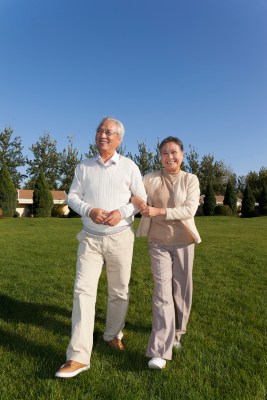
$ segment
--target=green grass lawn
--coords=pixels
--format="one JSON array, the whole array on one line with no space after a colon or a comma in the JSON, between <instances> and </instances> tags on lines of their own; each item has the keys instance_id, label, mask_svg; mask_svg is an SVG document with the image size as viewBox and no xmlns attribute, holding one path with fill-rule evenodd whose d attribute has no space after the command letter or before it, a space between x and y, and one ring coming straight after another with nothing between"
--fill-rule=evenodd
<instances>
[{"instance_id":1,"label":"green grass lawn","mask_svg":"<svg viewBox=\"0 0 267 400\"><path fill-rule=\"evenodd\" d=\"M124 341L127 351L123 354L115 352L105 346L102 339L105 321L106 295L106 283L104 269L100 281L96 308L95 339L90 370L68 380L54 379L54 372L65 360L65 353L70 334L70 324L77 243L75 237L81 227L80 219L0 219L0 390L0 400L27 400L154 399L196 399L262 400L266 398L266 296L267 218L242 219L227 217L197 217L196 221L203 242L196 246L193 305L187 333L183 340L183 349L174 353L173 361L167 363L166 369L161 371L148 370L145 352L151 326L151 302L152 282L145 238L136 238L132 272L130 306L126 324Z\"/></svg>"}]
</instances>

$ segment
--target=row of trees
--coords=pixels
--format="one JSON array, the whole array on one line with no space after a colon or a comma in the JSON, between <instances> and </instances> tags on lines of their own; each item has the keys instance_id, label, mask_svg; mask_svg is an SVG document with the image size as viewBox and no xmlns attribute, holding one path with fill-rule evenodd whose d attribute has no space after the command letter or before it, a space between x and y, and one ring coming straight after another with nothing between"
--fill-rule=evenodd
<instances>
[{"instance_id":1,"label":"row of trees","mask_svg":"<svg viewBox=\"0 0 267 400\"><path fill-rule=\"evenodd\" d=\"M231 181L229 179L226 189L224 197L223 205L217 205L215 195L213 189L212 184L208 182L206 189L202 208L204 216L217 215L236 215L240 213L242 217L253 217L256 215L255 204L255 199L248 183L246 186L243 196L241 209L238 211L237 202L237 196ZM42 171L36 178L33 195L33 215L36 217L50 217L53 207L53 201L50 189ZM0 215L8 216L12 216L15 214L16 204L16 190L5 163L0 170ZM258 214L267 215L267 187L265 184L260 192L259 210ZM54 216L60 216L60 210L54 210Z\"/></svg>"},{"instance_id":2,"label":"row of trees","mask_svg":"<svg viewBox=\"0 0 267 400\"><path fill-rule=\"evenodd\" d=\"M16 189L10 175L10 174L4 162L0 170L0 216L11 217L15 216L16 207L17 203L17 198ZM33 195L33 215L37 217L47 217L51 216L51 212L54 205L52 195L47 182L43 173L40 173L37 178L35 182L34 190Z\"/></svg>"},{"instance_id":3,"label":"row of trees","mask_svg":"<svg viewBox=\"0 0 267 400\"><path fill-rule=\"evenodd\" d=\"M205 216L218 215L223 215L227 216L240 214L241 216L246 218L253 217L257 215L267 215L267 186L264 184L260 192L259 197L259 202L256 210L256 200L253 194L249 183L247 183L243 193L242 202L241 206L238 207L238 199L232 183L231 181L228 181L226 189L224 196L223 205L217 205L216 200L215 194L211 183L208 183L206 188L203 206L203 213Z\"/></svg>"},{"instance_id":4,"label":"row of trees","mask_svg":"<svg viewBox=\"0 0 267 400\"><path fill-rule=\"evenodd\" d=\"M7 127L0 134L0 168L5 165L15 188L35 189L37 179L42 173L50 190L56 189L68 192L73 176L75 167L83 157L93 157L97 152L96 144L89 144L87 153L82 154L75 148L71 137L67 137L68 143L66 148L62 151L58 151L56 139L55 141L48 132L43 134L29 149L32 153L32 157L30 158L23 155L22 139L18 136L14 136L13 128ZM189 153L186 153L182 168L197 175L200 182L201 193L203 194L207 191L208 187L212 187L213 192L217 195L225 195L228 184L230 184L236 196L242 198L246 188L248 185L256 201L259 203L263 187L267 185L267 168L262 167L259 172L251 172L246 176L241 176L237 177L235 173L221 161L216 161L213 155L210 154L204 155L201 159L195 147L189 145ZM153 152L148 149L144 141L138 144L138 154L133 154L130 152L126 152L126 148L121 146L119 152L135 161L143 175L149 171L156 170L161 168L160 156L158 142ZM26 168L26 174L20 172L22 167Z\"/></svg>"},{"instance_id":5,"label":"row of trees","mask_svg":"<svg viewBox=\"0 0 267 400\"><path fill-rule=\"evenodd\" d=\"M68 146L60 153L57 148L57 142L51 138L50 134L45 134L39 138L39 140L29 148L33 155L32 159L23 155L23 148L21 138L17 136L13 137L13 130L10 128L5 128L0 134L0 168L5 162L14 184L18 188L33 189L38 176L41 172L45 175L50 189L68 190L72 179L75 167L82 158L77 149L73 148L72 138L68 136ZM21 168L27 166L26 170L26 174L21 172Z\"/></svg>"}]
</instances>

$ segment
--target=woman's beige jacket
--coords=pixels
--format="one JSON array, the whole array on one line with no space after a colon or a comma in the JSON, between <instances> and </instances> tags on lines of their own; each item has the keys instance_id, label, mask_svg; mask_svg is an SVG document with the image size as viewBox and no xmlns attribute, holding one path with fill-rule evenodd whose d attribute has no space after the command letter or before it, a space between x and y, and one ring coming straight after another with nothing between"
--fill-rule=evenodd
<instances>
[{"instance_id":1,"label":"woman's beige jacket","mask_svg":"<svg viewBox=\"0 0 267 400\"><path fill-rule=\"evenodd\" d=\"M197 176L188 172L180 171L177 178L174 183L174 196L175 208L166 208L166 220L180 220L192 235L194 238L196 243L200 243L201 239L196 227L194 219L199 203L200 194L199 183ZM148 204L152 205L153 194L154 190L160 186L162 182L162 171L155 171L145 175L143 179L144 184L148 197ZM147 236L149 232L151 219L148 217L142 217L136 234L138 237L143 236Z\"/></svg>"}]
</instances>

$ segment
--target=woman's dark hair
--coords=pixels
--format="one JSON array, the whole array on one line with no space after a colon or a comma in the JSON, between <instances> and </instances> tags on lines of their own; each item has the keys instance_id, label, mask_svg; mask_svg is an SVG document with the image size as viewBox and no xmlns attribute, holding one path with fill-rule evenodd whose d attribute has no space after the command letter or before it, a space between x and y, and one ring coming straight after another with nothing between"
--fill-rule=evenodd
<instances>
[{"instance_id":1,"label":"woman's dark hair","mask_svg":"<svg viewBox=\"0 0 267 400\"><path fill-rule=\"evenodd\" d=\"M160 153L162 148L166 143L172 142L176 143L180 148L182 152L184 150L182 141L179 138L171 136L169 136L167 137L161 141L160 145L159 143L159 147Z\"/></svg>"}]
</instances>

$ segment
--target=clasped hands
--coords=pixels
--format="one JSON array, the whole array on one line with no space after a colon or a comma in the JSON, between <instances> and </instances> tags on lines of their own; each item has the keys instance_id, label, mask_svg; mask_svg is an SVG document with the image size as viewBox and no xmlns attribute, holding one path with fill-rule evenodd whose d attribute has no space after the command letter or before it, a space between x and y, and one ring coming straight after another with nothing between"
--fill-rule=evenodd
<instances>
[{"instance_id":1,"label":"clasped hands","mask_svg":"<svg viewBox=\"0 0 267 400\"><path fill-rule=\"evenodd\" d=\"M100 208L92 208L90 211L89 216L93 221L93 222L97 224L101 224L113 226L117 225L121 219L121 214L118 210L114 210L109 212ZM131 202L134 206L139 211L142 216L149 217L155 217L161 215L165 215L166 213L165 209L153 207L148 205L143 201L141 197L135 195L131 197Z\"/></svg>"},{"instance_id":2,"label":"clasped hands","mask_svg":"<svg viewBox=\"0 0 267 400\"><path fill-rule=\"evenodd\" d=\"M100 208L92 208L90 211L89 216L93 221L93 222L97 224L101 224L113 226L117 225L121 219L121 215L119 211L120 210L114 210L109 212Z\"/></svg>"}]
</instances>

